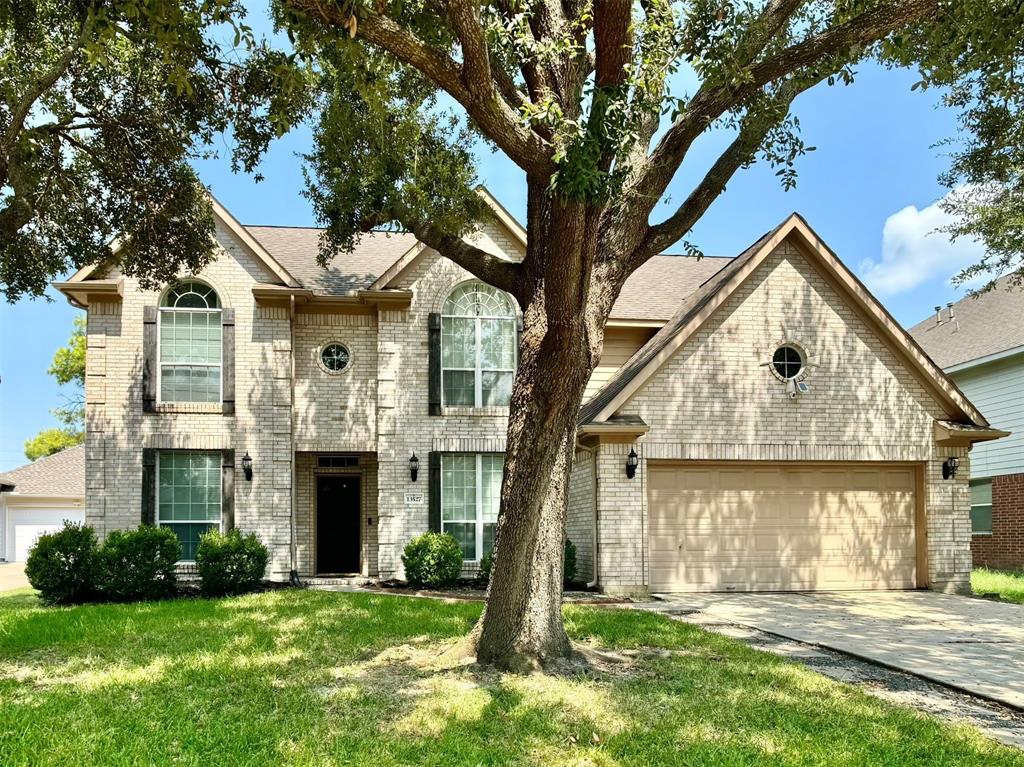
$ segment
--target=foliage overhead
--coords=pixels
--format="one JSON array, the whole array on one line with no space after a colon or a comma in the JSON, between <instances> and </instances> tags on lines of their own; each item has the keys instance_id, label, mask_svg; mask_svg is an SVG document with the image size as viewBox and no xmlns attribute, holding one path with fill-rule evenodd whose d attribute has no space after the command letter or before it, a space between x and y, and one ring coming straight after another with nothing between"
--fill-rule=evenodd
<instances>
[{"instance_id":1,"label":"foliage overhead","mask_svg":"<svg viewBox=\"0 0 1024 767\"><path fill-rule=\"evenodd\" d=\"M789 106L800 93L820 83L852 83L857 65L868 60L920 70L921 85L945 87L948 102L962 110L966 130L976 143L956 158L952 175L970 179L981 153L1021 151L1019 111L1001 115L995 105L1019 100L1020 32L1024 9L1016 0L837 0L706 0L591 3L584 0L455 0L442 5L422 0L275 0L276 18L316 76L319 119L316 145L308 157L309 194L329 233L324 250L349 245L362 229L395 221L483 278L495 277L484 253L468 251L455 241L482 212L470 195L475 179L471 137L502 151L554 197L598 207L602 234L628 228L616 255L630 272L647 258L685 236L736 171L760 158L774 167L784 189L796 184L796 160L808 151ZM670 216L655 222L655 209L698 136L713 127L731 130L735 139ZM684 93L678 83L696 78L697 86ZM1002 121L997 143L990 132Z\"/></svg>"},{"instance_id":2,"label":"foliage overhead","mask_svg":"<svg viewBox=\"0 0 1024 767\"><path fill-rule=\"evenodd\" d=\"M40 296L51 278L85 265L115 259L125 274L138 276L146 284L170 280L181 268L196 272L211 258L213 220L209 201L188 161L210 154L212 140L233 126L235 142L231 155L236 167L252 170L263 150L302 110L294 96L303 91L294 78L302 76L287 56L257 41L245 23L240 0L0 0L0 215L0 292L10 302L22 295Z\"/></svg>"}]
</instances>

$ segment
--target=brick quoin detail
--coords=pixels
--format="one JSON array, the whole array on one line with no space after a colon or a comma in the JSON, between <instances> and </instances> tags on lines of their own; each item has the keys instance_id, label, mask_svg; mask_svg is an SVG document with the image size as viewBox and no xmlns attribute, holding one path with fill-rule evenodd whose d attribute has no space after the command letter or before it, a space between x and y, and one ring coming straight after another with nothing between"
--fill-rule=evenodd
<instances>
[{"instance_id":1,"label":"brick quoin detail","mask_svg":"<svg viewBox=\"0 0 1024 767\"><path fill-rule=\"evenodd\" d=\"M973 536L971 544L972 557L975 565L1004 569L1024 567L1024 473L1011 475L998 476L992 477L992 536Z\"/></svg>"}]
</instances>

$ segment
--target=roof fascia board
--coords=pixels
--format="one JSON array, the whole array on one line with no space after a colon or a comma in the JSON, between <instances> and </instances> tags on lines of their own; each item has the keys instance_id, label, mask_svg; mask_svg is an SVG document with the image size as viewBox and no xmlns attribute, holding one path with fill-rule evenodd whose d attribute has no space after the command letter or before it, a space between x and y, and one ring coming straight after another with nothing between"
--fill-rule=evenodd
<instances>
[{"instance_id":1,"label":"roof fascia board","mask_svg":"<svg viewBox=\"0 0 1024 767\"><path fill-rule=\"evenodd\" d=\"M208 193L214 214L218 217L235 237L245 245L260 262L286 285L290 287L300 287L299 283L238 221L212 194Z\"/></svg>"},{"instance_id":2,"label":"roof fascia board","mask_svg":"<svg viewBox=\"0 0 1024 767\"><path fill-rule=\"evenodd\" d=\"M1018 355L1019 354L1024 354L1024 346L1017 346L995 353L956 364L942 369L948 374L958 372L987 364Z\"/></svg>"},{"instance_id":3,"label":"roof fascia board","mask_svg":"<svg viewBox=\"0 0 1024 767\"><path fill-rule=\"evenodd\" d=\"M369 286L368 290L373 291L385 289L405 271L427 247L424 243L417 241L393 264Z\"/></svg>"},{"instance_id":4,"label":"roof fascia board","mask_svg":"<svg viewBox=\"0 0 1024 767\"><path fill-rule=\"evenodd\" d=\"M83 282L55 282L51 285L66 296L71 304L81 308L87 308L92 299L111 301L120 301L123 297L123 277L111 280L90 280Z\"/></svg>"},{"instance_id":5,"label":"roof fascia board","mask_svg":"<svg viewBox=\"0 0 1024 767\"><path fill-rule=\"evenodd\" d=\"M498 221L508 230L525 250L527 243L527 230L494 196L485 186L479 185L476 189L477 194L485 201Z\"/></svg>"},{"instance_id":6,"label":"roof fascia board","mask_svg":"<svg viewBox=\"0 0 1024 767\"><path fill-rule=\"evenodd\" d=\"M800 216L794 214L796 221L793 231L799 233L806 251L829 269L829 273L838 278L840 284L883 332L902 354L933 388L937 394L959 413L982 427L990 424L956 385L930 358L909 334L870 293L860 281Z\"/></svg>"},{"instance_id":7,"label":"roof fascia board","mask_svg":"<svg viewBox=\"0 0 1024 767\"><path fill-rule=\"evenodd\" d=\"M599 412L593 421L598 422L606 421L610 417L641 388L652 375L667 361L718 308L753 272L763 261L785 238L792 230L796 215L791 215L771 238L767 240L753 257L735 274L715 292L708 302L670 341L655 357L642 368L614 399Z\"/></svg>"},{"instance_id":8,"label":"roof fascia board","mask_svg":"<svg viewBox=\"0 0 1024 767\"><path fill-rule=\"evenodd\" d=\"M606 328L630 328L653 329L661 329L667 322L667 320L647 319L628 319L622 318L618 319L612 318L606 322Z\"/></svg>"}]
</instances>

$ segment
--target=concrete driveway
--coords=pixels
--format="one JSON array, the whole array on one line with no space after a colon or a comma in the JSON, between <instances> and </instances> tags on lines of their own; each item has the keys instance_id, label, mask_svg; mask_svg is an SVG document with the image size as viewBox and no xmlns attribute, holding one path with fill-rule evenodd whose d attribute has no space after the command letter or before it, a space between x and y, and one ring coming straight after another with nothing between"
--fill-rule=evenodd
<instances>
[{"instance_id":1,"label":"concrete driveway","mask_svg":"<svg viewBox=\"0 0 1024 767\"><path fill-rule=\"evenodd\" d=\"M30 585L24 573L24 563L0 563L0 593L6 592L29 587Z\"/></svg>"},{"instance_id":2,"label":"concrete driveway","mask_svg":"<svg viewBox=\"0 0 1024 767\"><path fill-rule=\"evenodd\" d=\"M722 620L803 642L826 647L876 662L1024 710L1024 606L923 591L894 591L890 592L835 592L768 594L704 594L664 595L660 609L671 614L695 610Z\"/></svg>"}]
</instances>

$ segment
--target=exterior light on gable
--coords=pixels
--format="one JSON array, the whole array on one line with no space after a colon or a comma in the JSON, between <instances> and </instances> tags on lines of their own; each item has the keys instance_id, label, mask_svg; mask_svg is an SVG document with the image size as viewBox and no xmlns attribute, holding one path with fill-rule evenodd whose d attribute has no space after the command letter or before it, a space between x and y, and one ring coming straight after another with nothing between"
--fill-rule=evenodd
<instances>
[{"instance_id":1,"label":"exterior light on gable","mask_svg":"<svg viewBox=\"0 0 1024 767\"><path fill-rule=\"evenodd\" d=\"M419 460L415 453L413 453L409 460L410 474L412 482L416 482L418 473Z\"/></svg>"},{"instance_id":2,"label":"exterior light on gable","mask_svg":"<svg viewBox=\"0 0 1024 767\"><path fill-rule=\"evenodd\" d=\"M955 478L957 470L959 466L959 459L956 457L949 457L944 462L942 466L942 476L944 480L952 479Z\"/></svg>"},{"instance_id":3,"label":"exterior light on gable","mask_svg":"<svg viewBox=\"0 0 1024 767\"><path fill-rule=\"evenodd\" d=\"M246 452L242 459L241 464L246 481L251 481L253 476L253 461L250 455Z\"/></svg>"},{"instance_id":4,"label":"exterior light on gable","mask_svg":"<svg viewBox=\"0 0 1024 767\"><path fill-rule=\"evenodd\" d=\"M635 476L639 461L638 456L634 449L631 448L630 452L627 457L626 464L626 474L628 479L633 479Z\"/></svg>"}]
</instances>

